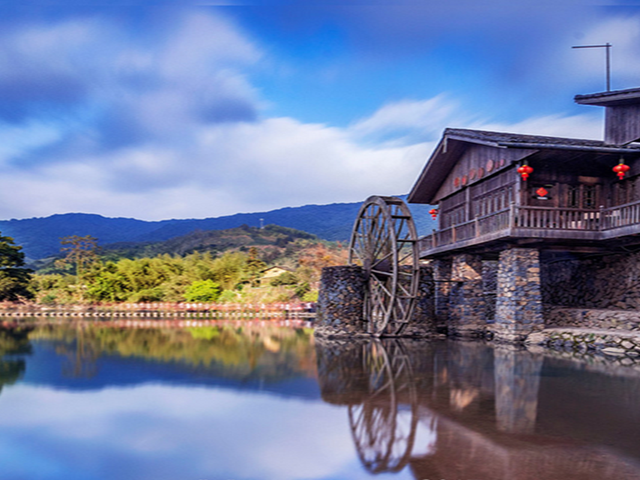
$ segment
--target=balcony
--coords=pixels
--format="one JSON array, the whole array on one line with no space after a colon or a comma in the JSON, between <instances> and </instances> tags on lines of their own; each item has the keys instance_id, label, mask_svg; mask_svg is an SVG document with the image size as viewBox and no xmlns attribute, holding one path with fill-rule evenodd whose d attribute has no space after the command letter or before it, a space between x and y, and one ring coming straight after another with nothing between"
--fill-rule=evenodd
<instances>
[{"instance_id":1,"label":"balcony","mask_svg":"<svg viewBox=\"0 0 640 480\"><path fill-rule=\"evenodd\" d=\"M426 257L453 250L463 249L486 243L512 239L538 239L547 243L555 241L579 241L594 242L625 237L640 234L640 201L612 207L588 210L584 209L520 206L513 204L508 208L444 229L436 231L432 234L421 238L419 243L420 257Z\"/></svg>"}]
</instances>

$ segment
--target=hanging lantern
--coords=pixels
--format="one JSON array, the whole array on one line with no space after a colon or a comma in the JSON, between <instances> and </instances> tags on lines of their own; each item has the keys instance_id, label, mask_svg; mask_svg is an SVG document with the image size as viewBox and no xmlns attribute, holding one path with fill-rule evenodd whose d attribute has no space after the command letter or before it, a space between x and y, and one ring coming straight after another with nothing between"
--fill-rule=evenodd
<instances>
[{"instance_id":1,"label":"hanging lantern","mask_svg":"<svg viewBox=\"0 0 640 480\"><path fill-rule=\"evenodd\" d=\"M620 163L611 169L617 174L617 175L620 180L623 180L625 173L629 171L630 169L629 165L624 164L624 160L620 158Z\"/></svg>"},{"instance_id":2,"label":"hanging lantern","mask_svg":"<svg viewBox=\"0 0 640 480\"><path fill-rule=\"evenodd\" d=\"M523 181L526 181L530 174L534 171L532 167L531 167L525 163L525 164L518 168L517 171L521 176Z\"/></svg>"},{"instance_id":3,"label":"hanging lantern","mask_svg":"<svg viewBox=\"0 0 640 480\"><path fill-rule=\"evenodd\" d=\"M438 209L434 208L432 208L429 212L434 220L435 220L438 214Z\"/></svg>"}]
</instances>

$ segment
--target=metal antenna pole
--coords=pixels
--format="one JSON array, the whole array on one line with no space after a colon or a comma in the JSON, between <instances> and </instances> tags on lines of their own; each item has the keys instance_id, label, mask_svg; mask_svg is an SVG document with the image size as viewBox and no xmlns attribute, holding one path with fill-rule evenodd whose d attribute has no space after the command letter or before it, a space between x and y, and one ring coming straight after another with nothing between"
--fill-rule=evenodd
<instances>
[{"instance_id":1,"label":"metal antenna pole","mask_svg":"<svg viewBox=\"0 0 640 480\"><path fill-rule=\"evenodd\" d=\"M606 92L611 91L610 72L610 50L612 46L609 42L603 45L595 45L575 46L571 47L575 49L582 48L606 48Z\"/></svg>"}]
</instances>

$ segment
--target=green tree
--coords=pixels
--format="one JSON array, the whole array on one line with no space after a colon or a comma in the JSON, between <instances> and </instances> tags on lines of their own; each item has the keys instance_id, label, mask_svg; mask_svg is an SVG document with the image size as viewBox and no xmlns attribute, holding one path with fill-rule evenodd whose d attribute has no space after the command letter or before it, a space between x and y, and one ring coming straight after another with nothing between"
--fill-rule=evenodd
<instances>
[{"instance_id":1,"label":"green tree","mask_svg":"<svg viewBox=\"0 0 640 480\"><path fill-rule=\"evenodd\" d=\"M15 245L13 238L0 235L0 300L16 300L20 297L30 297L31 295L27 288L31 278L31 270L26 268L25 269L24 254L21 250L23 247Z\"/></svg>"},{"instance_id":2,"label":"green tree","mask_svg":"<svg viewBox=\"0 0 640 480\"><path fill-rule=\"evenodd\" d=\"M247 256L240 252L227 252L222 257L218 258L213 262L212 267L213 280L214 280L222 286L224 290L231 290L244 279Z\"/></svg>"},{"instance_id":3,"label":"green tree","mask_svg":"<svg viewBox=\"0 0 640 480\"><path fill-rule=\"evenodd\" d=\"M105 301L109 301L113 302L126 300L129 294L130 287L126 279L122 274L118 272L116 264L108 260L98 274L94 276L87 290L87 294L92 300Z\"/></svg>"},{"instance_id":4,"label":"green tree","mask_svg":"<svg viewBox=\"0 0 640 480\"><path fill-rule=\"evenodd\" d=\"M217 301L220 295L221 291L220 285L210 280L195 281L187 288L183 298L190 302L213 302Z\"/></svg>"}]
</instances>

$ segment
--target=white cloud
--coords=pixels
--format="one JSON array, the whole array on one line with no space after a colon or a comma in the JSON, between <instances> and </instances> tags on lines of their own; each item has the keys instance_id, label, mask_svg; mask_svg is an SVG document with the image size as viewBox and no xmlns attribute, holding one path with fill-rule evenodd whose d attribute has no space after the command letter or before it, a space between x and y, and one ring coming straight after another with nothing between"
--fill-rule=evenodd
<instances>
[{"instance_id":1,"label":"white cloud","mask_svg":"<svg viewBox=\"0 0 640 480\"><path fill-rule=\"evenodd\" d=\"M455 117L460 115L460 108L456 103L448 99L446 95L442 94L426 100L404 100L384 105L372 115L353 124L350 129L353 134L363 136L372 135L380 137L395 133L396 141L406 135L418 133L424 137L432 137L441 133L442 126L452 121Z\"/></svg>"}]
</instances>

